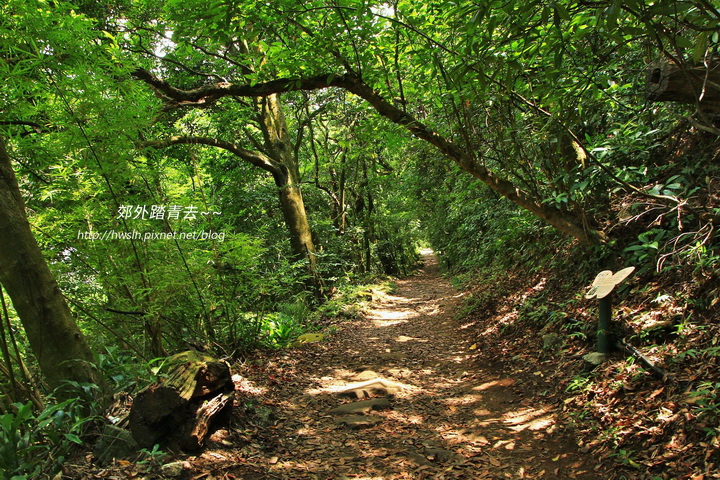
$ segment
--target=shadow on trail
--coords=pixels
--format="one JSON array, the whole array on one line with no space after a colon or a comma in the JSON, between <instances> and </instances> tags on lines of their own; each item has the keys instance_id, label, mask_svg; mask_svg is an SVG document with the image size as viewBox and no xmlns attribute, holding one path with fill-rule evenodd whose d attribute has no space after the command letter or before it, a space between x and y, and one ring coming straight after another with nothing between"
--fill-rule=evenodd
<instances>
[{"instance_id":1,"label":"shadow on trail","mask_svg":"<svg viewBox=\"0 0 720 480\"><path fill-rule=\"evenodd\" d=\"M247 399L257 398L276 415L268 425L256 425L251 408L236 419L236 433L195 460L196 469L221 478L316 479L362 478L367 479L435 479L562 478L597 479L592 458L579 452L558 419L555 406L543 404L529 396L525 383L477 352L455 315L463 296L438 274L437 261L430 251L425 253L425 268L415 276L398 281L397 293L379 296L363 318L344 324L330 342L303 346L247 367L240 390L248 392ZM370 382L378 378L400 387L375 396L390 398L391 409L367 412L374 422L369 428L354 429L342 423L332 408L359 400L339 397L337 391L359 382Z\"/></svg>"}]
</instances>

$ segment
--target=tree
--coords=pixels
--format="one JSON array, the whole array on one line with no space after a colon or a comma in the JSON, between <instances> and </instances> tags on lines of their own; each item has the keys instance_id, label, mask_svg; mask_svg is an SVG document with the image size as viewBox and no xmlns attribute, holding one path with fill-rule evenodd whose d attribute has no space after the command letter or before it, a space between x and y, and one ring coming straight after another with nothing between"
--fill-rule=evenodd
<instances>
[{"instance_id":1,"label":"tree","mask_svg":"<svg viewBox=\"0 0 720 480\"><path fill-rule=\"evenodd\" d=\"M412 136L430 143L437 151L498 193L524 208L559 230L588 243L603 241L605 235L597 229L590 218L546 202L544 197L533 194L494 170L479 152L476 141L466 142L468 125L457 136L448 126L454 120L437 114L433 125L422 120L421 116L429 118L433 110L434 96L455 98L468 96L473 88L447 80L444 93L422 79L422 74L403 73L432 67L431 76L451 76L448 72L467 60L453 50L461 45L445 45L460 30L449 19L449 14L440 16L433 7L420 7L402 3L395 7L393 16L383 13L388 9L381 5L343 6L307 5L303 10L282 2L268 6L250 2L246 5L216 5L205 16L200 27L178 19L164 27L174 31L179 43L177 51L212 52L213 61L224 60L228 65L203 72L204 63L173 60L183 71L203 75L202 85L192 88L181 88L140 68L135 74L152 85L164 99L178 106L189 105L208 107L217 104L221 99L260 98L294 91L342 88L364 99L379 115L407 129ZM241 30L247 38L268 45L261 60L245 55L242 62L254 62L252 72L233 70L232 46L236 41L235 32ZM198 13L199 5L190 3L171 11L174 18ZM425 46L422 56L411 49L418 38ZM447 27L431 25L432 20L447 22ZM272 27L278 22L287 25L281 32ZM384 61L387 51L395 53L392 61ZM417 18L426 22L419 26L412 24ZM509 96L516 99L517 95L510 86ZM229 24L227 18L238 19Z\"/></svg>"},{"instance_id":2,"label":"tree","mask_svg":"<svg viewBox=\"0 0 720 480\"><path fill-rule=\"evenodd\" d=\"M293 145L279 94L253 98L251 110L262 140L250 138L256 150L247 149L237 145L238 139L228 141L215 137L206 137L178 135L166 140L142 141L141 146L158 148L179 144L197 144L222 148L244 161L270 173L277 187L283 217L289 233L292 251L296 259L306 261L311 284L320 296L323 290L323 282L318 272L316 250L302 195L297 153L299 145ZM153 54L146 49L140 50L145 56L152 55L157 60L168 60L183 67L190 62L204 63L207 71L200 74L207 78L220 77L228 67L247 76L254 74L253 63L262 63L263 49L255 45L250 45L246 39L230 35L226 40L227 52L213 51L214 45L202 50L206 60L190 57L182 58L182 48L174 48L175 42L166 46L166 57ZM181 107L206 108L215 103L215 99L203 99L197 102L179 100L168 94L164 81L160 80L146 69L138 68L133 75L150 85L164 102L166 111ZM214 68L210 62L213 56L222 56L227 64ZM135 33L140 38L139 43L143 46L141 31L148 26L139 25ZM170 58L174 50L179 50L178 54ZM179 33L178 38L187 41ZM135 47L130 46L131 50L139 51ZM302 136L298 135L298 144Z\"/></svg>"},{"instance_id":3,"label":"tree","mask_svg":"<svg viewBox=\"0 0 720 480\"><path fill-rule=\"evenodd\" d=\"M395 275L408 273L417 260L414 254L418 231L413 208L403 187L407 159L415 155L417 146L406 141L402 128L379 124L374 116L368 114L362 100L342 90L304 94L307 105L315 106L327 113L312 116L307 112L308 146L303 153L312 160L313 185L323 194L324 206L315 208L324 213L327 227L321 231L331 231L335 234L323 240L324 251L349 265L352 270L361 274L379 271Z\"/></svg>"},{"instance_id":4,"label":"tree","mask_svg":"<svg viewBox=\"0 0 720 480\"><path fill-rule=\"evenodd\" d=\"M8 293L24 327L28 340L42 372L52 387L59 387L66 381L101 384L93 366L93 355L85 338L78 326L51 272L33 235L25 212L25 208L4 139L0 137L0 229L3 233L0 237L0 282Z\"/></svg>"},{"instance_id":5,"label":"tree","mask_svg":"<svg viewBox=\"0 0 720 480\"><path fill-rule=\"evenodd\" d=\"M600 194L610 184L653 199L647 190L624 181L592 151L621 121L638 116L643 108L624 97L642 90L640 75L625 67L628 60L642 69L643 42L658 42L660 51L678 61L676 53L694 45L697 59L713 49L711 31L718 13L706 2L685 2L679 7L662 2L648 6L641 2L597 2L590 7L584 2L505 1L477 3L438 1L426 2L338 2L308 1L299 6L293 1L245 2L241 5L218 3L200 13L199 3L173 4L175 15L202 16L202 26L196 29L197 38L221 43L235 32L264 41L268 53L250 77L228 75L214 90L208 77L198 89L170 81L179 100L215 102L219 99L338 87L362 97L380 115L401 126L497 192L562 232L591 244L607 239L595 214L607 208L607 196ZM654 196L674 209L680 203ZM185 23L186 33L194 28Z\"/></svg>"},{"instance_id":6,"label":"tree","mask_svg":"<svg viewBox=\"0 0 720 480\"><path fill-rule=\"evenodd\" d=\"M218 147L271 174L278 189L278 195L285 223L288 229L292 250L297 260L307 261L311 283L318 293L322 294L323 284L317 268L317 256L300 186L301 182L297 159L289 135L279 95L270 95L258 98L254 103L258 124L263 135L264 143L264 151L253 151L240 147L234 143L209 137L187 136L174 136L168 139L142 142L140 146L158 148L181 144ZM137 70L134 75L156 88L161 82L146 70Z\"/></svg>"},{"instance_id":7,"label":"tree","mask_svg":"<svg viewBox=\"0 0 720 480\"><path fill-rule=\"evenodd\" d=\"M58 158L56 151L35 140L72 127L59 120L64 110L62 101L57 94L56 78L76 79L78 70L87 73L87 64L93 44L85 41L92 37L87 20L71 13L67 5L39 1L5 1L0 8L0 69L7 85L0 97L0 124L3 130L0 134L0 273L0 281L7 292L22 324L31 350L42 373L51 387L61 387L66 381L105 386L104 380L95 369L93 354L85 336L80 329L37 240L33 234L26 209L27 199L37 207L35 187L49 181L35 169L35 158L50 162ZM70 155L72 147L66 145L59 157ZM62 76L56 74L78 67L73 75ZM20 186L15 171L19 167L24 174ZM29 159L27 152L31 152L37 157Z\"/></svg>"}]
</instances>

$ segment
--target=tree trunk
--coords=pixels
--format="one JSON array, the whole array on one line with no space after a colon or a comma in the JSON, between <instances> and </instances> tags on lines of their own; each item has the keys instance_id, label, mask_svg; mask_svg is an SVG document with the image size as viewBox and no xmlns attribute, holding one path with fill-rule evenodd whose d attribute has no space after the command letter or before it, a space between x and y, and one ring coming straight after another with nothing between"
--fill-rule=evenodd
<instances>
[{"instance_id":1,"label":"tree trunk","mask_svg":"<svg viewBox=\"0 0 720 480\"><path fill-rule=\"evenodd\" d=\"M311 276L317 276L317 259L310 226L308 220L300 188L298 183L293 181L291 176L282 172L274 176L278 191L284 220L290 235L291 245L294 256L299 260L304 259L308 262L308 266Z\"/></svg>"},{"instance_id":2,"label":"tree trunk","mask_svg":"<svg viewBox=\"0 0 720 480\"><path fill-rule=\"evenodd\" d=\"M69 308L53 276L31 231L18 185L4 141L0 137L0 233L0 282L5 288L22 323L32 350L43 374L52 387L60 387L63 381L72 381L84 383L98 383L99 377L91 365L93 361L92 353Z\"/></svg>"},{"instance_id":3,"label":"tree trunk","mask_svg":"<svg viewBox=\"0 0 720 480\"><path fill-rule=\"evenodd\" d=\"M145 331L149 345L150 352L155 357L168 356L163 346L162 339L162 323L159 317L153 318L147 314L144 320Z\"/></svg>"},{"instance_id":4,"label":"tree trunk","mask_svg":"<svg viewBox=\"0 0 720 480\"><path fill-rule=\"evenodd\" d=\"M646 98L651 101L670 101L682 103L698 104L699 106L709 110L720 111L720 63L716 62L708 68L702 65L682 68L675 64L664 62L658 62L649 67L646 73Z\"/></svg>"},{"instance_id":5,"label":"tree trunk","mask_svg":"<svg viewBox=\"0 0 720 480\"><path fill-rule=\"evenodd\" d=\"M270 95L256 99L255 104L264 138L266 149L279 166L279 171L273 172L274 179L277 186L284 219L289 231L293 253L296 258L306 260L312 285L318 295L322 295L323 289L323 283L317 267L317 256L300 186L301 184L298 163L294 155L287 126L278 95Z\"/></svg>"}]
</instances>

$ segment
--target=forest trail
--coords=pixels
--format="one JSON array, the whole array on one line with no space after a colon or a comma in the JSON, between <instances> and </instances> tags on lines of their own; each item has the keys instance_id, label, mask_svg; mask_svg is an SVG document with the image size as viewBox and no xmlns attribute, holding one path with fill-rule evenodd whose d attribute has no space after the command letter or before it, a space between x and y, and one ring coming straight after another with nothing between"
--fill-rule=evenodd
<instances>
[{"instance_id":1,"label":"forest trail","mask_svg":"<svg viewBox=\"0 0 720 480\"><path fill-rule=\"evenodd\" d=\"M204 454L188 461L194 471L191 478L303 479L503 479L587 479L610 478L596 469L597 462L588 454L581 452L558 420L558 405L544 404L533 397L527 383L484 358L472 345L466 325L456 317L463 296L438 274L437 258L427 250L424 267L416 276L399 280L396 293L375 295L372 307L362 318L344 323L328 342L310 344L249 362L239 369L243 380L237 381L241 399L231 429L218 432ZM391 408L372 412L362 419L368 428L353 428L341 422L349 417L330 413L333 408L359 400L340 396L337 390L376 378L388 380L401 389L382 396L390 399ZM387 407L384 400L377 407Z\"/></svg>"}]
</instances>

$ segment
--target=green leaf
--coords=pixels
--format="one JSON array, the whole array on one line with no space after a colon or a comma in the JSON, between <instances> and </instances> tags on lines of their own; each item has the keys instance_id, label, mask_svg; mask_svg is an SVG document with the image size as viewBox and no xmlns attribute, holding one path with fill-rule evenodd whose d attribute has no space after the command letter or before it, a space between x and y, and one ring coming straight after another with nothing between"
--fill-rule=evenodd
<instances>
[{"instance_id":1,"label":"green leaf","mask_svg":"<svg viewBox=\"0 0 720 480\"><path fill-rule=\"evenodd\" d=\"M83 445L84 442L80 439L80 437L75 434L71 433L65 433L64 435L66 439L70 441L79 445Z\"/></svg>"},{"instance_id":2,"label":"green leaf","mask_svg":"<svg viewBox=\"0 0 720 480\"><path fill-rule=\"evenodd\" d=\"M696 37L695 41L695 45L693 51L693 59L695 63L698 63L704 58L707 51L710 38L712 32L700 32ZM713 32L716 34L718 32Z\"/></svg>"}]
</instances>

